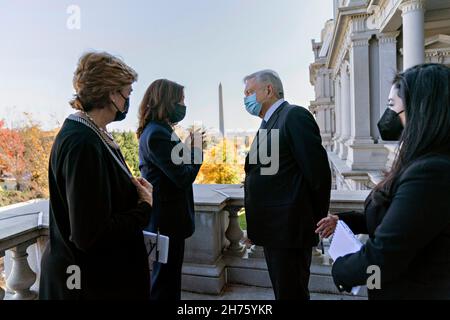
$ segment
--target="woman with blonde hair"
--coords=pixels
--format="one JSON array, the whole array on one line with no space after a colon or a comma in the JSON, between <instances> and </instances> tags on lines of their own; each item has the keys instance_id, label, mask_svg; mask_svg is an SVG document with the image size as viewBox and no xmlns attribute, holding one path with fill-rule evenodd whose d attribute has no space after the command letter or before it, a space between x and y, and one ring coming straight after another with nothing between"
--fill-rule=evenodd
<instances>
[{"instance_id":1,"label":"woman with blonde hair","mask_svg":"<svg viewBox=\"0 0 450 320\"><path fill-rule=\"evenodd\" d=\"M42 259L40 286L40 299L148 299L150 286L148 261L142 231L148 225L152 209L152 186L144 179L137 179L133 177L125 162L119 147L106 128L110 122L123 120L128 112L132 83L137 80L137 73L121 60L107 53L88 52L82 56L75 73L73 83L76 93L75 97L70 103L78 112L68 116L55 140L51 153L49 167L50 211L49 241Z\"/></svg>"}]
</instances>

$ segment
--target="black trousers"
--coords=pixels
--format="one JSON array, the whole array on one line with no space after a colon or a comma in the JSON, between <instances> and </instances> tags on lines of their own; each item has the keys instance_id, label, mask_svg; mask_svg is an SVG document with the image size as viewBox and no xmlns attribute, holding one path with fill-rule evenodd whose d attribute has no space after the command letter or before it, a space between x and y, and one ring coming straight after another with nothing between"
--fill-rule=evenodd
<instances>
[{"instance_id":1,"label":"black trousers","mask_svg":"<svg viewBox=\"0 0 450 320\"><path fill-rule=\"evenodd\" d=\"M312 256L312 248L272 248L264 247L264 251L269 273L273 288L276 300L309 300L310 298L308 286L310 274L310 268Z\"/></svg>"},{"instance_id":2,"label":"black trousers","mask_svg":"<svg viewBox=\"0 0 450 320\"><path fill-rule=\"evenodd\" d=\"M185 240L169 239L169 243L168 262L165 264L154 262L153 265L153 269L151 279L151 289L150 300L164 300L177 301L181 300L181 278L185 244Z\"/></svg>"}]
</instances>

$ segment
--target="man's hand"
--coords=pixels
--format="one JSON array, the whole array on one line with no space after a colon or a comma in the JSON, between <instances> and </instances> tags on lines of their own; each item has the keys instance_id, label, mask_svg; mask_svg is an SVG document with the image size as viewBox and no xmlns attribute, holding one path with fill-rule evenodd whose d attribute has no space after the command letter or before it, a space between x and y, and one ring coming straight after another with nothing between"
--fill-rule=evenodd
<instances>
[{"instance_id":1,"label":"man's hand","mask_svg":"<svg viewBox=\"0 0 450 320\"><path fill-rule=\"evenodd\" d=\"M315 232L320 235L321 238L327 238L331 236L334 232L336 228L337 222L339 219L337 215L333 215L329 214L326 218L322 219L317 225L318 227Z\"/></svg>"}]
</instances>

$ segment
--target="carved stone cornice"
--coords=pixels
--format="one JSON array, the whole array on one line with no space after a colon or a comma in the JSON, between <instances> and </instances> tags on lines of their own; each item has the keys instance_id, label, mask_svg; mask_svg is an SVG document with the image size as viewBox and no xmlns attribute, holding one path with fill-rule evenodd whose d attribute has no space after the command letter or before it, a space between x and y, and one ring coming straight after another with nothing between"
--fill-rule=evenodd
<instances>
[{"instance_id":1,"label":"carved stone cornice","mask_svg":"<svg viewBox=\"0 0 450 320\"><path fill-rule=\"evenodd\" d=\"M378 38L380 44L389 44L389 43L393 44L397 43L397 37L399 36L400 32L391 32L389 33L383 33L377 34L377 38Z\"/></svg>"},{"instance_id":2,"label":"carved stone cornice","mask_svg":"<svg viewBox=\"0 0 450 320\"><path fill-rule=\"evenodd\" d=\"M350 46L351 48L358 47L365 47L369 46L369 39L371 39L366 37L364 38L356 38L351 40Z\"/></svg>"},{"instance_id":3,"label":"carved stone cornice","mask_svg":"<svg viewBox=\"0 0 450 320\"><path fill-rule=\"evenodd\" d=\"M350 28L352 33L358 33L368 31L367 25L366 21L370 14L364 13L365 14L360 14L354 15L351 17L350 24Z\"/></svg>"},{"instance_id":4,"label":"carved stone cornice","mask_svg":"<svg viewBox=\"0 0 450 320\"><path fill-rule=\"evenodd\" d=\"M381 0L379 1L372 1L370 6L368 8L368 13L371 14L367 21L367 28L371 30L378 30L383 29L383 27L396 13L400 5L403 0Z\"/></svg>"},{"instance_id":5,"label":"carved stone cornice","mask_svg":"<svg viewBox=\"0 0 450 320\"><path fill-rule=\"evenodd\" d=\"M399 8L402 12L402 15L404 15L414 11L419 11L425 10L425 1L423 0L408 0L400 4Z\"/></svg>"},{"instance_id":6,"label":"carved stone cornice","mask_svg":"<svg viewBox=\"0 0 450 320\"><path fill-rule=\"evenodd\" d=\"M449 63L450 59L450 48L441 48L439 49L431 49L425 50L425 57L428 62L435 62L443 64L445 63Z\"/></svg>"}]
</instances>

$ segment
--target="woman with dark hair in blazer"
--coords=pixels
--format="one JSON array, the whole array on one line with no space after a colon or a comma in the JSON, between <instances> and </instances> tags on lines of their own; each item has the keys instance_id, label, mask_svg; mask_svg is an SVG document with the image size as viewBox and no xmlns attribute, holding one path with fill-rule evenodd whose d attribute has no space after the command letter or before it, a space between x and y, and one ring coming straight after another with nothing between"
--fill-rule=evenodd
<instances>
[{"instance_id":1,"label":"woman with dark hair in blazer","mask_svg":"<svg viewBox=\"0 0 450 320\"><path fill-rule=\"evenodd\" d=\"M341 291L348 291L353 287L366 284L372 273L367 271L369 266L378 266L380 271L381 288L368 290L369 299L450 299L450 69L444 65L434 64L424 64L412 68L400 74L395 78L389 99L389 106L378 124L382 140L400 140L399 152L391 170L386 177L372 192L366 201L364 213L352 212L329 216L319 222L317 232L323 237L328 237L333 233L338 219L344 221L357 234L369 234L369 239L359 252L336 259L332 269L332 275L336 284Z\"/></svg>"},{"instance_id":2,"label":"woman with dark hair in blazer","mask_svg":"<svg viewBox=\"0 0 450 320\"><path fill-rule=\"evenodd\" d=\"M198 131L191 135L191 143L183 144L173 130L173 126L184 119L186 112L186 107L184 103L184 87L172 81L162 79L152 83L147 90L141 103L139 113L139 127L137 132L139 139L139 149L140 169L142 176L153 184L153 211L148 230L169 236L169 253L167 265L155 262L153 266L151 289L151 300L180 300L181 290L181 273L184 253L185 239L193 234L195 227L195 219L193 193L192 185L201 167L202 154L201 147L202 136ZM194 148L194 143L200 141L200 148ZM188 152L187 161L183 151ZM184 150L180 152L172 152L175 150Z\"/></svg>"}]
</instances>

